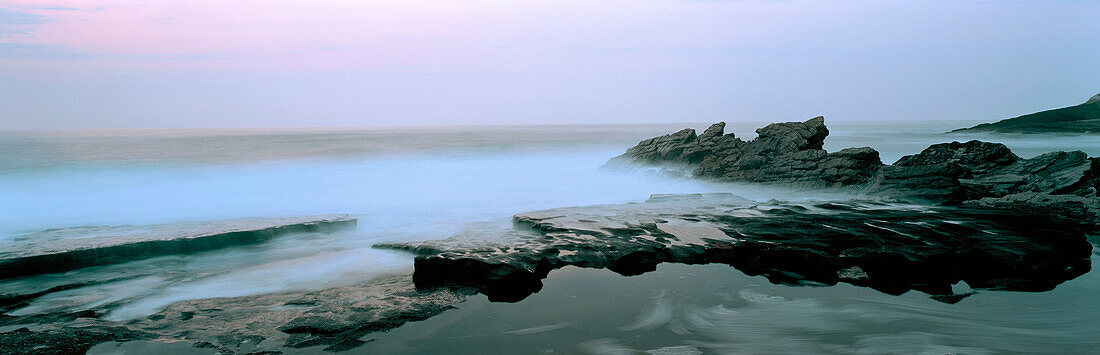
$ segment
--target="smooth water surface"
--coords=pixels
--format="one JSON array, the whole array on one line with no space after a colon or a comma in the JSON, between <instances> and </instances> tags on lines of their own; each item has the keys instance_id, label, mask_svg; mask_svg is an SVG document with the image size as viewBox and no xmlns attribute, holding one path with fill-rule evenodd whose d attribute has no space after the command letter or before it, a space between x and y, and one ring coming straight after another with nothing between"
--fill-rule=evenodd
<instances>
[{"instance_id":1,"label":"smooth water surface","mask_svg":"<svg viewBox=\"0 0 1100 355\"><path fill-rule=\"evenodd\" d=\"M955 304L940 303L915 290L898 297L846 284L827 287L796 287L772 284L763 277L750 277L726 265L661 264L655 272L627 278L606 270L568 268L551 272L542 291L514 304L489 303L482 295L428 321L411 323L387 333L368 335L373 341L348 353L484 353L693 354L712 353L735 354L758 353L781 354L984 354L1007 353L1093 353L1100 350L1100 309L1093 300L1100 289L1100 277L1094 272L1068 282L1047 293L981 291ZM1093 263L1100 261L1100 256L1093 254Z\"/></svg>"}]
</instances>

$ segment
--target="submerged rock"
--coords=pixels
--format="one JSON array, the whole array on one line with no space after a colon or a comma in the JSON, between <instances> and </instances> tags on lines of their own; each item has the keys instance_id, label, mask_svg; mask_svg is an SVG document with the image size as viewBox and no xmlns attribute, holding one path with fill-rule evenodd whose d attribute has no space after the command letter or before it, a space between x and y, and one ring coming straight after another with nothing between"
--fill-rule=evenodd
<instances>
[{"instance_id":1,"label":"submerged rock","mask_svg":"<svg viewBox=\"0 0 1100 355\"><path fill-rule=\"evenodd\" d=\"M260 243L281 235L293 233L328 232L356 226L357 220L344 214L286 218L253 218L144 226L106 226L53 229L17 237L0 244L0 279L39 274L61 272L89 266L112 264L165 255L192 253L232 246Z\"/></svg>"},{"instance_id":2,"label":"submerged rock","mask_svg":"<svg viewBox=\"0 0 1100 355\"><path fill-rule=\"evenodd\" d=\"M656 196L644 203L563 208L516 214L516 230L488 238L457 237L440 241L381 245L377 247L407 250L417 253L414 277L417 287L426 290L452 287L475 288L494 301L518 301L541 289L541 281L551 270L570 265L611 270L627 276L652 271L661 262L696 264L726 263L750 275L762 275L776 283L826 285L844 282L896 295L914 289L938 296L952 295L951 285L963 281L975 288L996 290L1043 291L1089 271L1091 246L1081 231L1070 228L1053 228L1045 216L961 208L935 207L866 201L824 202L802 204L778 202L758 203L725 194Z\"/></svg>"}]
</instances>

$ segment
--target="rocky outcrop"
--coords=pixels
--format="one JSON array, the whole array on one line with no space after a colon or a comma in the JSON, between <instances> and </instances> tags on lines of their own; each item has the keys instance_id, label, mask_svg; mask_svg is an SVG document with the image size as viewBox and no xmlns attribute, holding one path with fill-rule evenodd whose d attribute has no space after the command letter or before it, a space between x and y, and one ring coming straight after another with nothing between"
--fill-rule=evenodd
<instances>
[{"instance_id":1,"label":"rocky outcrop","mask_svg":"<svg viewBox=\"0 0 1100 355\"><path fill-rule=\"evenodd\" d=\"M842 282L896 294L918 289L942 300L956 300L950 286L962 280L976 288L996 290L1043 291L1088 271L1091 248L1082 231L1069 228L1050 230L1046 216L959 208L927 208L914 205L866 201L825 202L801 204L777 202L757 203L726 194L655 196L644 203L563 208L516 214L516 229L488 238L455 237L448 240L376 246L417 252L414 280L419 289L475 288L495 301L517 301L541 289L541 280L553 269L569 266L605 268L627 276L653 271L660 262L697 264L726 263L750 275L762 275L777 283L801 285L831 285Z\"/></svg>"},{"instance_id":2,"label":"rocky outcrop","mask_svg":"<svg viewBox=\"0 0 1100 355\"><path fill-rule=\"evenodd\" d=\"M883 165L872 148L850 148L829 154L821 149L828 132L821 116L807 121L772 124L757 130L758 137L748 142L723 134L724 123L717 123L697 138L691 129L644 141L610 162L612 166L630 163L657 165L670 164L691 169L696 177L712 180L786 184L798 187L844 187L871 195L926 202L1047 212L1076 221L1099 225L1100 215L1094 207L1100 200L1100 161L1079 151L1050 153L1029 159L1020 158L1002 144L977 141L947 143L932 145L920 153L903 157L893 165Z\"/></svg>"},{"instance_id":3,"label":"rocky outcrop","mask_svg":"<svg viewBox=\"0 0 1100 355\"><path fill-rule=\"evenodd\" d=\"M1051 152L1028 160L1018 157L1002 144L977 141L955 142L933 145L918 154L903 157L896 164L883 167L883 177L868 190L868 194L924 199L947 204L963 204L976 207L995 208L1044 213L1087 224L1100 225L1100 202L1099 187L1100 159L1087 157L1084 152Z\"/></svg>"},{"instance_id":4,"label":"rocky outcrop","mask_svg":"<svg viewBox=\"0 0 1100 355\"><path fill-rule=\"evenodd\" d=\"M1023 159L1015 155L1004 144L976 141L964 142L955 142L932 145L920 153L903 157L896 163L883 169L883 178L870 192L898 196L917 196L939 201L961 201L976 198L1005 195L1022 192L1051 192L1074 184L1081 180L1090 169L1091 162L1083 152L1054 152L1030 159Z\"/></svg>"},{"instance_id":5,"label":"rocky outcrop","mask_svg":"<svg viewBox=\"0 0 1100 355\"><path fill-rule=\"evenodd\" d=\"M870 148L853 148L831 153L822 149L823 143L829 132L824 123L824 117L818 117L802 122L792 122L771 124L756 131L758 136L750 141L743 141L732 134L723 134L725 123L721 122L711 126L702 135L696 136L694 129L687 129L668 135L645 140L609 162L610 167L630 163L660 164L691 168L694 176L724 181L736 181L797 184L809 187L840 187L864 184L873 180L882 164L877 151Z\"/></svg>"},{"instance_id":6,"label":"rocky outcrop","mask_svg":"<svg viewBox=\"0 0 1100 355\"><path fill-rule=\"evenodd\" d=\"M144 226L103 226L54 229L16 237L0 245L0 279L39 274L61 272L89 266L112 264L166 255L193 253L233 246L260 243L282 235L294 233L329 232L341 229L356 227L357 220L346 215L323 215L291 218L254 218Z\"/></svg>"},{"instance_id":7,"label":"rocky outcrop","mask_svg":"<svg viewBox=\"0 0 1100 355\"><path fill-rule=\"evenodd\" d=\"M952 133L989 132L1014 133L1061 133L1096 134L1100 133L1100 93L1093 96L1083 104L1029 114L992 123L985 123L973 127L954 130Z\"/></svg>"}]
</instances>

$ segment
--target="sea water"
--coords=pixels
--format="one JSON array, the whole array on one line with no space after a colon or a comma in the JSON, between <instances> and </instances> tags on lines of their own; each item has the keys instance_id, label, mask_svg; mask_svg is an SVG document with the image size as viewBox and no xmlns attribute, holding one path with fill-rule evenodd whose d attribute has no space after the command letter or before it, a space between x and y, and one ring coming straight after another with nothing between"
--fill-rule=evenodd
<instances>
[{"instance_id":1,"label":"sea water","mask_svg":"<svg viewBox=\"0 0 1100 355\"><path fill-rule=\"evenodd\" d=\"M169 256L55 274L0 281L0 293L24 293L72 282L94 282L98 284L44 296L12 314L30 314L50 310L75 310L106 305L114 307L107 319L122 320L148 315L173 302L199 298L241 296L283 291L320 289L354 283L411 269L411 258L406 254L369 248L375 243L445 238L463 231L476 231L480 222L507 221L514 213L556 207L643 201L652 193L730 192L757 200L831 198L837 197L739 184L719 184L649 172L600 169L602 164L641 140L689 127L702 131L707 123L627 126L536 126L310 129L74 131L0 132L0 242L49 228L101 225L139 225L252 217L275 217L348 212L359 219L358 229L336 233L287 236L267 243L189 255ZM1091 156L1100 155L1100 141L1093 136L1015 135L980 134L946 135L942 132L976 122L830 122L826 150L868 146L878 149L887 164L935 143L975 139L1003 142L1024 158L1055 150L1083 150ZM748 140L764 122L730 122L726 131Z\"/></svg>"}]
</instances>

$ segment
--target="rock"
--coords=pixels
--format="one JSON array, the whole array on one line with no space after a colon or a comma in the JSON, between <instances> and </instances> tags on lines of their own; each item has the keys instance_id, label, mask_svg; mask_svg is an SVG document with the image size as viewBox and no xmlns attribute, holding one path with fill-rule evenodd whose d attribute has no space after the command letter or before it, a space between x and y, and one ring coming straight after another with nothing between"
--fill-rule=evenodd
<instances>
[{"instance_id":1,"label":"rock","mask_svg":"<svg viewBox=\"0 0 1100 355\"><path fill-rule=\"evenodd\" d=\"M758 137L748 143L723 133L724 123L715 124L698 137L689 129L644 141L608 163L615 166L627 163L670 166L692 170L695 177L714 180L784 184L797 188L846 188L870 195L944 204L1014 208L1038 199L1017 199L1002 203L976 203L979 199L1031 192L1052 195L1072 194L1086 199L1100 199L1100 161L1081 152L1053 152L1029 159L1020 158L1003 144L977 141L935 144L916 154L903 157L892 165L883 165L876 150L870 148L850 148L831 153L820 149L829 132L821 116L807 121L772 124L758 130ZM1085 208L1056 214L1067 217L1095 211ZM1095 224L1100 215L1093 215L1077 221ZM1025 210L1048 210L1051 206L1042 204Z\"/></svg>"},{"instance_id":2,"label":"rock","mask_svg":"<svg viewBox=\"0 0 1100 355\"><path fill-rule=\"evenodd\" d=\"M626 154L634 159L653 163L664 162L672 162L684 160L684 150L691 146L697 145L698 137L693 129L685 129L674 133L649 139L641 142L636 146L628 150Z\"/></svg>"},{"instance_id":3,"label":"rock","mask_svg":"<svg viewBox=\"0 0 1100 355\"><path fill-rule=\"evenodd\" d=\"M892 165L899 166L922 166L940 164L957 164L969 171L982 173L1008 165L1020 159L1008 148L1002 144L973 140L965 143L955 142L932 145L920 153L915 155L904 156Z\"/></svg>"},{"instance_id":4,"label":"rock","mask_svg":"<svg viewBox=\"0 0 1100 355\"><path fill-rule=\"evenodd\" d=\"M1095 176L1093 162L1082 152L1053 152L1029 159L1019 158L1002 144L977 141L970 141L965 143L955 142L933 145L918 154L906 156L893 165L884 167L882 179L868 190L870 194L904 197L912 197L951 204L956 204L988 197L998 197L1027 192L1050 194L1066 194L1062 190L1088 194L1089 177ZM994 206L1010 206L1014 204L985 204L972 204L973 205Z\"/></svg>"},{"instance_id":5,"label":"rock","mask_svg":"<svg viewBox=\"0 0 1100 355\"><path fill-rule=\"evenodd\" d=\"M356 226L357 220L346 215L324 215L292 218L254 218L143 226L102 226L53 229L16 237L8 242L0 243L0 279L39 274L61 272L91 266L118 263L165 255L191 253L233 246L260 243L282 235L293 233L328 232Z\"/></svg>"},{"instance_id":6,"label":"rock","mask_svg":"<svg viewBox=\"0 0 1100 355\"><path fill-rule=\"evenodd\" d=\"M328 351L342 351L361 345L363 336L389 330L408 322L422 320L449 310L466 299L474 290L455 288L418 291L410 275L405 274L359 284L309 292L290 292L239 297L189 300L173 304L166 309L146 318L119 323L98 319L95 310L66 314L45 314L15 317L0 315L0 325L26 325L30 327L0 334L0 354L45 353L68 353L81 354L96 344L112 341L127 341L141 339L172 339L189 343L195 347L212 348L224 354L278 351L284 347L298 348L321 346Z\"/></svg>"},{"instance_id":7,"label":"rock","mask_svg":"<svg viewBox=\"0 0 1100 355\"><path fill-rule=\"evenodd\" d=\"M1089 158L1089 168L1084 172L1082 177L1077 182L1065 187L1060 188L1052 192L1052 194L1068 194L1080 196L1100 196L1100 158Z\"/></svg>"},{"instance_id":8,"label":"rock","mask_svg":"<svg viewBox=\"0 0 1100 355\"><path fill-rule=\"evenodd\" d=\"M1083 104L1029 114L992 123L985 123L973 127L954 130L952 133L985 132L1017 133L1074 133L1095 134L1100 133L1100 94L1093 96Z\"/></svg>"},{"instance_id":9,"label":"rock","mask_svg":"<svg viewBox=\"0 0 1100 355\"><path fill-rule=\"evenodd\" d=\"M964 143L955 142L932 145L918 154L905 156L892 165L883 168L883 178L869 192L875 194L902 197L914 197L936 201L960 201L981 196L970 196L971 188L980 190L979 194L986 194L987 186L973 187L964 186L962 179L972 179L987 176L1021 159L1002 144L982 142L977 140ZM1022 182L1022 176L1014 176L1008 181L997 181L1012 183Z\"/></svg>"},{"instance_id":10,"label":"rock","mask_svg":"<svg viewBox=\"0 0 1100 355\"><path fill-rule=\"evenodd\" d=\"M618 166L629 162L678 166L686 166L693 170L694 176L722 181L733 181L798 184L809 187L838 187L865 184L873 179L882 165L877 152L870 148L857 148L829 154L821 148L828 133L823 117L817 117L803 122L792 122L772 124L757 130L758 137L746 143L732 135L723 135L725 123L721 122L711 126L701 136L695 136L694 130L686 129L676 133L643 141L622 155L611 160L608 165Z\"/></svg>"},{"instance_id":11,"label":"rock","mask_svg":"<svg viewBox=\"0 0 1100 355\"><path fill-rule=\"evenodd\" d=\"M627 276L653 271L660 262L696 264L725 263L751 275L763 275L775 283L829 285L844 282L896 295L913 289L936 295L952 295L951 285L963 281L976 288L999 290L1042 291L1089 271L1091 247L1082 231L1071 228L1051 229L1047 216L949 207L924 208L906 204L865 201L822 202L803 204L777 202L757 203L726 194L655 196L644 203L562 208L516 214L514 230L489 238L492 242L474 237L457 237L440 241L380 245L376 247L418 252L413 280L419 289L474 288L495 301L515 302L541 289L541 280L552 270L569 265L593 268L606 268Z\"/></svg>"},{"instance_id":12,"label":"rock","mask_svg":"<svg viewBox=\"0 0 1100 355\"><path fill-rule=\"evenodd\" d=\"M6 332L0 333L0 354L26 354L30 353L47 354L83 354L96 344L109 341L127 341L154 338L154 334L131 330L120 326L89 326L77 327L48 327L48 329L37 329L33 330L25 327Z\"/></svg>"},{"instance_id":13,"label":"rock","mask_svg":"<svg viewBox=\"0 0 1100 355\"><path fill-rule=\"evenodd\" d=\"M192 300L174 304L162 311L145 319L127 324L134 329L165 334L185 334L185 339L196 344L207 342L230 352L241 347L245 341L255 344L262 340L293 348L324 346L326 351L341 351L356 347L364 343L361 338L371 333L387 331L408 322L422 320L446 311L465 300L472 291L457 289L442 289L418 292L409 275L398 275L361 284L301 293L286 293L240 297ZM181 321L181 315L188 315L188 321Z\"/></svg>"},{"instance_id":14,"label":"rock","mask_svg":"<svg viewBox=\"0 0 1100 355\"><path fill-rule=\"evenodd\" d=\"M1050 194L1035 192L1024 192L998 197L988 197L975 200L964 201L964 205L975 207L1003 209L1057 217L1061 219L1079 221L1087 224L1100 225L1100 199L1074 195L1062 194Z\"/></svg>"}]
</instances>

